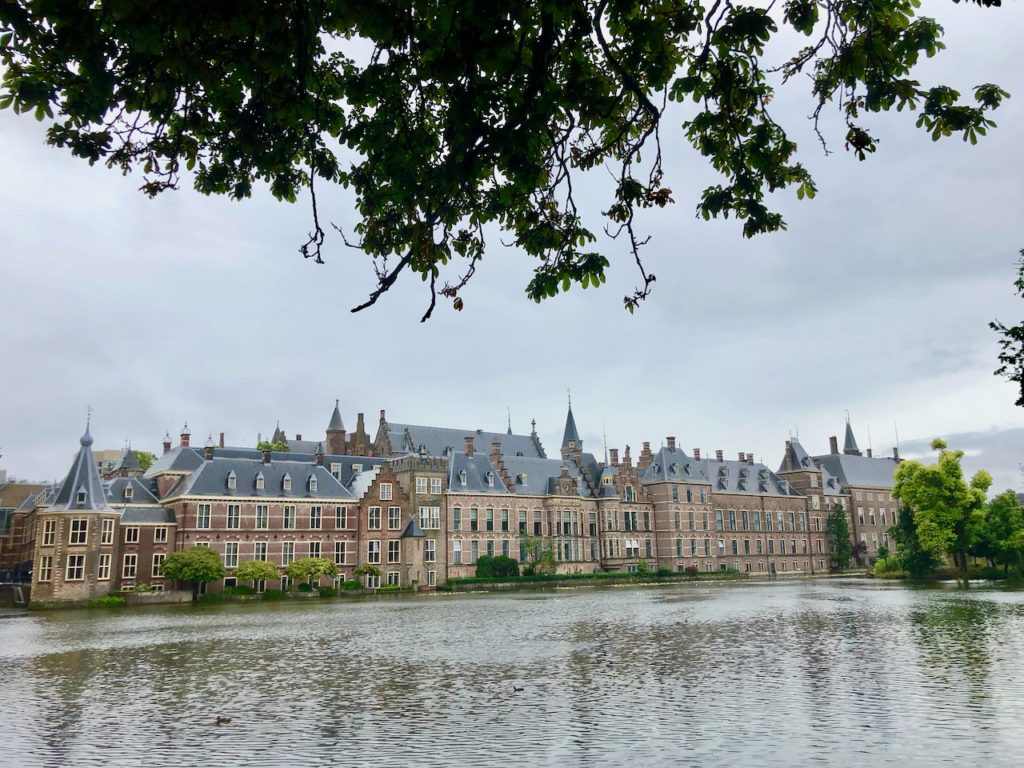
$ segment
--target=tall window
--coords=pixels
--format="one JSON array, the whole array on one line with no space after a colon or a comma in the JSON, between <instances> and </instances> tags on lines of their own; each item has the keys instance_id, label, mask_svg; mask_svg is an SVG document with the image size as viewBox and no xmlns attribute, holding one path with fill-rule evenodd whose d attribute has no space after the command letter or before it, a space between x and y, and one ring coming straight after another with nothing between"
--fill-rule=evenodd
<instances>
[{"instance_id":1,"label":"tall window","mask_svg":"<svg viewBox=\"0 0 1024 768\"><path fill-rule=\"evenodd\" d=\"M697 538L690 538L690 556L697 556Z\"/></svg>"},{"instance_id":2,"label":"tall window","mask_svg":"<svg viewBox=\"0 0 1024 768\"><path fill-rule=\"evenodd\" d=\"M154 530L154 543L161 544L167 543L168 539L168 531L167 527L156 527Z\"/></svg>"},{"instance_id":3,"label":"tall window","mask_svg":"<svg viewBox=\"0 0 1024 768\"><path fill-rule=\"evenodd\" d=\"M381 542L378 540L372 540L367 542L367 562L373 564L380 564L381 560Z\"/></svg>"},{"instance_id":4,"label":"tall window","mask_svg":"<svg viewBox=\"0 0 1024 768\"><path fill-rule=\"evenodd\" d=\"M84 580L85 562L85 555L70 555L67 557L65 579L67 581L77 581Z\"/></svg>"},{"instance_id":5,"label":"tall window","mask_svg":"<svg viewBox=\"0 0 1024 768\"><path fill-rule=\"evenodd\" d=\"M239 542L228 542L225 544L224 561L225 568L236 568L238 564L238 560Z\"/></svg>"},{"instance_id":6,"label":"tall window","mask_svg":"<svg viewBox=\"0 0 1024 768\"><path fill-rule=\"evenodd\" d=\"M388 508L388 530L400 530L401 524L401 511L400 507L392 506Z\"/></svg>"},{"instance_id":7,"label":"tall window","mask_svg":"<svg viewBox=\"0 0 1024 768\"><path fill-rule=\"evenodd\" d=\"M453 543L453 565L460 565L462 562L462 541L456 539Z\"/></svg>"},{"instance_id":8,"label":"tall window","mask_svg":"<svg viewBox=\"0 0 1024 768\"><path fill-rule=\"evenodd\" d=\"M494 512L493 508L488 508L486 511L486 531L494 531Z\"/></svg>"},{"instance_id":9,"label":"tall window","mask_svg":"<svg viewBox=\"0 0 1024 768\"><path fill-rule=\"evenodd\" d=\"M87 543L88 523L88 519L73 519L71 522L69 540L69 545L83 545Z\"/></svg>"},{"instance_id":10,"label":"tall window","mask_svg":"<svg viewBox=\"0 0 1024 768\"><path fill-rule=\"evenodd\" d=\"M348 529L349 525L348 512L348 508L343 506L338 506L335 510L335 528L339 530Z\"/></svg>"},{"instance_id":11,"label":"tall window","mask_svg":"<svg viewBox=\"0 0 1024 768\"><path fill-rule=\"evenodd\" d=\"M53 560L53 556L48 555L40 557L40 563L38 581L43 582L48 582L52 580Z\"/></svg>"},{"instance_id":12,"label":"tall window","mask_svg":"<svg viewBox=\"0 0 1024 768\"><path fill-rule=\"evenodd\" d=\"M347 542L341 541L335 541L335 563L338 565L343 565L346 563L347 549Z\"/></svg>"},{"instance_id":13,"label":"tall window","mask_svg":"<svg viewBox=\"0 0 1024 768\"><path fill-rule=\"evenodd\" d=\"M125 535L124 539L125 543L130 543L137 544L139 541L139 527L125 527Z\"/></svg>"},{"instance_id":14,"label":"tall window","mask_svg":"<svg viewBox=\"0 0 1024 768\"><path fill-rule=\"evenodd\" d=\"M292 479L289 474L286 473L283 477L282 482L282 489L287 492L292 490Z\"/></svg>"},{"instance_id":15,"label":"tall window","mask_svg":"<svg viewBox=\"0 0 1024 768\"><path fill-rule=\"evenodd\" d=\"M723 510L714 510L715 520L715 530L720 531L724 530L723 514Z\"/></svg>"},{"instance_id":16,"label":"tall window","mask_svg":"<svg viewBox=\"0 0 1024 768\"><path fill-rule=\"evenodd\" d=\"M283 508L283 529L295 529L296 525L296 509L294 505L285 505Z\"/></svg>"},{"instance_id":17,"label":"tall window","mask_svg":"<svg viewBox=\"0 0 1024 768\"><path fill-rule=\"evenodd\" d=\"M98 558L97 579L101 581L109 580L110 578L112 555L108 553L100 554Z\"/></svg>"},{"instance_id":18,"label":"tall window","mask_svg":"<svg viewBox=\"0 0 1024 768\"><path fill-rule=\"evenodd\" d=\"M679 489L677 485L673 485L671 489L671 496L673 502L679 502L680 498L679 493Z\"/></svg>"},{"instance_id":19,"label":"tall window","mask_svg":"<svg viewBox=\"0 0 1024 768\"><path fill-rule=\"evenodd\" d=\"M462 511L460 507L453 507L453 530L457 531L461 530L462 518Z\"/></svg>"},{"instance_id":20,"label":"tall window","mask_svg":"<svg viewBox=\"0 0 1024 768\"><path fill-rule=\"evenodd\" d=\"M294 549L295 545L294 542L289 541L287 542L283 542L282 547L282 566L286 566L292 563L294 559Z\"/></svg>"},{"instance_id":21,"label":"tall window","mask_svg":"<svg viewBox=\"0 0 1024 768\"><path fill-rule=\"evenodd\" d=\"M688 487L686 489L686 501L689 503L693 501L693 496L692 489Z\"/></svg>"},{"instance_id":22,"label":"tall window","mask_svg":"<svg viewBox=\"0 0 1024 768\"><path fill-rule=\"evenodd\" d=\"M427 477L416 476L416 494L427 494Z\"/></svg>"},{"instance_id":23,"label":"tall window","mask_svg":"<svg viewBox=\"0 0 1024 768\"><path fill-rule=\"evenodd\" d=\"M321 529L322 525L322 507L318 506L314 506L310 508L310 529L317 530Z\"/></svg>"},{"instance_id":24,"label":"tall window","mask_svg":"<svg viewBox=\"0 0 1024 768\"><path fill-rule=\"evenodd\" d=\"M264 530L268 528L269 520L269 505L260 504L256 506L256 518L255 525L256 529Z\"/></svg>"},{"instance_id":25,"label":"tall window","mask_svg":"<svg viewBox=\"0 0 1024 768\"><path fill-rule=\"evenodd\" d=\"M470 509L470 531L478 531L478 510L475 506Z\"/></svg>"},{"instance_id":26,"label":"tall window","mask_svg":"<svg viewBox=\"0 0 1024 768\"><path fill-rule=\"evenodd\" d=\"M134 553L124 554L123 563L122 578L127 579L133 579L136 577L138 556Z\"/></svg>"},{"instance_id":27,"label":"tall window","mask_svg":"<svg viewBox=\"0 0 1024 768\"><path fill-rule=\"evenodd\" d=\"M163 563L166 558L166 553L157 553L152 555L152 565L151 574L152 578L162 578L162 573L161 571Z\"/></svg>"},{"instance_id":28,"label":"tall window","mask_svg":"<svg viewBox=\"0 0 1024 768\"><path fill-rule=\"evenodd\" d=\"M210 529L211 509L211 505L207 503L201 503L197 505L196 529Z\"/></svg>"},{"instance_id":29,"label":"tall window","mask_svg":"<svg viewBox=\"0 0 1024 768\"><path fill-rule=\"evenodd\" d=\"M421 506L419 510L419 519L420 527L425 530L440 529L440 506Z\"/></svg>"},{"instance_id":30,"label":"tall window","mask_svg":"<svg viewBox=\"0 0 1024 768\"><path fill-rule=\"evenodd\" d=\"M430 479L430 490L431 494L437 495L441 494L442 490L442 481L440 477L435 477Z\"/></svg>"},{"instance_id":31,"label":"tall window","mask_svg":"<svg viewBox=\"0 0 1024 768\"><path fill-rule=\"evenodd\" d=\"M56 539L56 520L45 520L43 525L42 546L54 546ZM45 579L40 578L40 582L44 580L49 581L49 577Z\"/></svg>"},{"instance_id":32,"label":"tall window","mask_svg":"<svg viewBox=\"0 0 1024 768\"><path fill-rule=\"evenodd\" d=\"M470 563L472 564L477 562L479 555L479 540L473 539L470 543Z\"/></svg>"},{"instance_id":33,"label":"tall window","mask_svg":"<svg viewBox=\"0 0 1024 768\"><path fill-rule=\"evenodd\" d=\"M101 545L112 545L114 540L114 520L110 519L104 519L101 523Z\"/></svg>"},{"instance_id":34,"label":"tall window","mask_svg":"<svg viewBox=\"0 0 1024 768\"><path fill-rule=\"evenodd\" d=\"M342 463L330 463L330 472L333 477L340 482L342 475Z\"/></svg>"},{"instance_id":35,"label":"tall window","mask_svg":"<svg viewBox=\"0 0 1024 768\"><path fill-rule=\"evenodd\" d=\"M388 563L400 563L400 541L394 540L388 542Z\"/></svg>"},{"instance_id":36,"label":"tall window","mask_svg":"<svg viewBox=\"0 0 1024 768\"><path fill-rule=\"evenodd\" d=\"M382 512L381 507L375 506L368 507L367 518L367 528L370 530L381 530L381 514Z\"/></svg>"},{"instance_id":37,"label":"tall window","mask_svg":"<svg viewBox=\"0 0 1024 768\"><path fill-rule=\"evenodd\" d=\"M424 562L431 563L436 561L436 541L432 539L426 539L424 543Z\"/></svg>"},{"instance_id":38,"label":"tall window","mask_svg":"<svg viewBox=\"0 0 1024 768\"><path fill-rule=\"evenodd\" d=\"M261 561L266 561L268 558L268 546L267 542L256 542L254 548L254 560Z\"/></svg>"},{"instance_id":39,"label":"tall window","mask_svg":"<svg viewBox=\"0 0 1024 768\"><path fill-rule=\"evenodd\" d=\"M317 541L310 541L309 544L309 556L315 558L321 558L322 549L321 542Z\"/></svg>"},{"instance_id":40,"label":"tall window","mask_svg":"<svg viewBox=\"0 0 1024 768\"><path fill-rule=\"evenodd\" d=\"M505 532L509 532L509 509L503 508L500 513L501 531Z\"/></svg>"},{"instance_id":41,"label":"tall window","mask_svg":"<svg viewBox=\"0 0 1024 768\"><path fill-rule=\"evenodd\" d=\"M391 500L393 498L392 494L393 492L391 483L380 483L380 499L383 501Z\"/></svg>"},{"instance_id":42,"label":"tall window","mask_svg":"<svg viewBox=\"0 0 1024 768\"><path fill-rule=\"evenodd\" d=\"M236 504L228 504L227 509L226 528L231 529L240 529L240 505Z\"/></svg>"}]
</instances>

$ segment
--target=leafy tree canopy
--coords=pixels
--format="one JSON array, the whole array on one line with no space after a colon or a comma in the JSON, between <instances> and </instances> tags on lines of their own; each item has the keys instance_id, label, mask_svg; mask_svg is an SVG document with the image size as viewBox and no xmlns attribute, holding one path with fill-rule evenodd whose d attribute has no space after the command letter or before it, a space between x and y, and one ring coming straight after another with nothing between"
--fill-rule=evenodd
<instances>
[{"instance_id":1,"label":"leafy tree canopy","mask_svg":"<svg viewBox=\"0 0 1024 768\"><path fill-rule=\"evenodd\" d=\"M494 556L482 555L477 560L476 576L483 578L507 578L519 576L519 564L513 559L507 556L501 555Z\"/></svg>"},{"instance_id":2,"label":"leafy tree canopy","mask_svg":"<svg viewBox=\"0 0 1024 768\"><path fill-rule=\"evenodd\" d=\"M831 560L834 567L841 569L847 568L853 554L848 521L842 505L837 503L832 506L832 510L826 520L826 532L830 544Z\"/></svg>"},{"instance_id":3,"label":"leafy tree canopy","mask_svg":"<svg viewBox=\"0 0 1024 768\"><path fill-rule=\"evenodd\" d=\"M345 242L370 254L379 282L358 310L374 304L404 272L414 272L430 285L428 318L439 294L461 309L461 292L485 253L485 225L497 225L507 241L537 261L526 292L536 302L578 284L586 288L604 283L611 243L596 244L601 228L638 262L641 281L624 303L631 312L656 280L644 269L639 252L646 239L633 228L636 212L674 203L662 166L661 129L668 102L680 102L681 132L722 177L701 194L696 213L705 219L736 216L746 237L786 227L766 195L789 187L801 198L815 195L815 182L796 157L797 146L769 111L777 87L808 85L814 126L825 108L837 107L845 124L844 145L862 160L878 149L864 116L893 108L917 111L917 124L935 140L953 134L973 143L994 124L989 115L1008 94L994 84L979 84L967 98L949 86L923 84L913 77L914 66L944 49L940 24L919 12L920 0L792 0L763 7L726 0L557 0L472 3L437 0L346 2L339 0L188 1L132 0L74 3L9 0L0 4L1 106L49 120L48 142L90 162L145 174L142 190L150 196L177 187L186 170L200 192L246 198L260 181L279 199L291 201L308 192L314 224L301 253L320 262L325 235L316 204L316 184L339 184L354 191L360 220ZM583 174L594 169L615 179L601 220L585 221L573 197ZM797 34L807 45L785 50Z\"/></svg>"},{"instance_id":4,"label":"leafy tree canopy","mask_svg":"<svg viewBox=\"0 0 1024 768\"><path fill-rule=\"evenodd\" d=\"M307 581L318 580L322 576L333 577L337 575L337 567L334 562L325 558L315 557L305 557L293 561L284 569L288 576L295 581Z\"/></svg>"},{"instance_id":5,"label":"leafy tree canopy","mask_svg":"<svg viewBox=\"0 0 1024 768\"><path fill-rule=\"evenodd\" d=\"M266 561L258 560L242 561L235 570L235 576L240 579L258 581L272 580L280 578L280 574L276 566Z\"/></svg>"},{"instance_id":6,"label":"leafy tree canopy","mask_svg":"<svg viewBox=\"0 0 1024 768\"><path fill-rule=\"evenodd\" d=\"M156 458L155 454L146 451L136 450L133 449L133 453L136 460L143 471L147 471L152 465Z\"/></svg>"},{"instance_id":7,"label":"leafy tree canopy","mask_svg":"<svg viewBox=\"0 0 1024 768\"><path fill-rule=\"evenodd\" d=\"M161 572L168 578L192 583L195 591L200 583L214 581L224 577L225 571L220 555L209 547L198 547L198 546L168 554L161 568Z\"/></svg>"},{"instance_id":8,"label":"leafy tree canopy","mask_svg":"<svg viewBox=\"0 0 1024 768\"><path fill-rule=\"evenodd\" d=\"M918 539L913 514L909 509L901 506L896 524L889 530L896 545L896 558L900 568L915 577L923 577L936 568L942 561L942 557L937 557L922 547Z\"/></svg>"},{"instance_id":9,"label":"leafy tree canopy","mask_svg":"<svg viewBox=\"0 0 1024 768\"><path fill-rule=\"evenodd\" d=\"M982 469L976 472L969 483L964 480L960 463L964 453L958 450L950 451L944 441L936 438L931 447L938 452L938 461L929 467L915 461L904 461L896 468L892 495L912 512L916 535L921 547L936 559L951 555L965 579L967 566L966 555L975 531L980 522L987 492L992 483L991 475Z\"/></svg>"},{"instance_id":10,"label":"leafy tree canopy","mask_svg":"<svg viewBox=\"0 0 1024 768\"><path fill-rule=\"evenodd\" d=\"M257 451L286 452L290 452L290 447L287 442L280 440L273 442L264 440L257 443Z\"/></svg>"},{"instance_id":11,"label":"leafy tree canopy","mask_svg":"<svg viewBox=\"0 0 1024 768\"><path fill-rule=\"evenodd\" d=\"M1015 326L1007 326L996 319L988 325L1003 337L999 341L1001 351L998 357L1000 366L994 373L999 376L1003 376L1018 385L1020 389L1015 405L1024 407L1024 321ZM1024 300L1024 249L1021 249L1021 258L1018 264L1018 277L1014 284L1017 294Z\"/></svg>"}]
</instances>

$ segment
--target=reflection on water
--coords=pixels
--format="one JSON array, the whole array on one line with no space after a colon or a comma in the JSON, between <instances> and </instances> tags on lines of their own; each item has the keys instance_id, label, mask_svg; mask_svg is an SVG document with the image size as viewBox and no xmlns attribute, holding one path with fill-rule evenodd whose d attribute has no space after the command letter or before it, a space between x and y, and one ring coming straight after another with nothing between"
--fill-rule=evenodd
<instances>
[{"instance_id":1,"label":"reflection on water","mask_svg":"<svg viewBox=\"0 0 1024 768\"><path fill-rule=\"evenodd\" d=\"M683 585L645 589L618 588L521 594L408 597L381 601L154 608L112 613L74 612L36 614L0 622L0 696L5 710L1 765L508 765L958 765L1018 765L1024 748L1024 593L989 590L914 589L849 581L796 581L770 584ZM218 714L233 718L229 725L215 726Z\"/></svg>"}]
</instances>

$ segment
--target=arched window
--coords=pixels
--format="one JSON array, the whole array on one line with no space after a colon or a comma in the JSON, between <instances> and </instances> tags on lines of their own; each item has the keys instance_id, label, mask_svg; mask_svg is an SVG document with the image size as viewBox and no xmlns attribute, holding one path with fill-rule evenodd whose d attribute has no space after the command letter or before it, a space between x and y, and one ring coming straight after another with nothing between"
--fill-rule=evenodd
<instances>
[{"instance_id":1,"label":"arched window","mask_svg":"<svg viewBox=\"0 0 1024 768\"><path fill-rule=\"evenodd\" d=\"M624 500L627 502L635 502L635 494L633 486L631 484L627 484L624 489Z\"/></svg>"}]
</instances>

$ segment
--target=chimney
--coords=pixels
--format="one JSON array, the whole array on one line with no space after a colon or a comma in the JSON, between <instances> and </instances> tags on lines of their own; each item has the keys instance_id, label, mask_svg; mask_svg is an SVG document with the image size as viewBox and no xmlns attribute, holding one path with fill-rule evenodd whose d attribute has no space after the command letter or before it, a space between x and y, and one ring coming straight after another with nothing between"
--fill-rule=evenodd
<instances>
[{"instance_id":1,"label":"chimney","mask_svg":"<svg viewBox=\"0 0 1024 768\"><path fill-rule=\"evenodd\" d=\"M225 445L225 434L226 433L222 432L219 435L219 447L224 449Z\"/></svg>"},{"instance_id":2,"label":"chimney","mask_svg":"<svg viewBox=\"0 0 1024 768\"><path fill-rule=\"evenodd\" d=\"M209 461L213 460L214 452L214 445L212 435L210 435L204 447L204 460Z\"/></svg>"},{"instance_id":3,"label":"chimney","mask_svg":"<svg viewBox=\"0 0 1024 768\"><path fill-rule=\"evenodd\" d=\"M644 441L642 444L642 450L637 463L637 469L645 469L651 464L653 457L650 447L650 442Z\"/></svg>"},{"instance_id":4,"label":"chimney","mask_svg":"<svg viewBox=\"0 0 1024 768\"><path fill-rule=\"evenodd\" d=\"M694 448L693 451L693 456L696 460L700 460L701 458L701 449L699 448Z\"/></svg>"},{"instance_id":5,"label":"chimney","mask_svg":"<svg viewBox=\"0 0 1024 768\"><path fill-rule=\"evenodd\" d=\"M749 464L753 464L754 462L754 457L753 452L748 452L747 455L747 463Z\"/></svg>"},{"instance_id":6,"label":"chimney","mask_svg":"<svg viewBox=\"0 0 1024 768\"><path fill-rule=\"evenodd\" d=\"M836 436L832 436L829 438L830 450L830 454L839 454L838 444L838 440Z\"/></svg>"},{"instance_id":7,"label":"chimney","mask_svg":"<svg viewBox=\"0 0 1024 768\"><path fill-rule=\"evenodd\" d=\"M381 409L380 412L380 422L385 424L386 420L385 413L385 409Z\"/></svg>"},{"instance_id":8,"label":"chimney","mask_svg":"<svg viewBox=\"0 0 1024 768\"><path fill-rule=\"evenodd\" d=\"M630 447L628 443L625 448L623 460L623 465L628 468L632 466L631 462Z\"/></svg>"},{"instance_id":9,"label":"chimney","mask_svg":"<svg viewBox=\"0 0 1024 768\"><path fill-rule=\"evenodd\" d=\"M738 454L738 458L739 462L744 463L746 462L746 455L744 452L740 451Z\"/></svg>"},{"instance_id":10,"label":"chimney","mask_svg":"<svg viewBox=\"0 0 1024 768\"><path fill-rule=\"evenodd\" d=\"M464 445L465 453L467 457L472 457L474 454L474 438L471 436L466 436L464 439Z\"/></svg>"},{"instance_id":11,"label":"chimney","mask_svg":"<svg viewBox=\"0 0 1024 768\"><path fill-rule=\"evenodd\" d=\"M181 447L189 447L190 443L190 431L186 422L182 429L180 436L180 443Z\"/></svg>"},{"instance_id":12,"label":"chimney","mask_svg":"<svg viewBox=\"0 0 1024 768\"><path fill-rule=\"evenodd\" d=\"M791 440L786 440L785 444L784 465L787 471L793 470L792 449L792 444Z\"/></svg>"},{"instance_id":13,"label":"chimney","mask_svg":"<svg viewBox=\"0 0 1024 768\"><path fill-rule=\"evenodd\" d=\"M873 456L872 448L868 447L866 454L868 458L872 458Z\"/></svg>"},{"instance_id":14,"label":"chimney","mask_svg":"<svg viewBox=\"0 0 1024 768\"><path fill-rule=\"evenodd\" d=\"M490 455L491 463L496 466L501 460L501 442L496 440L490 444Z\"/></svg>"},{"instance_id":15,"label":"chimney","mask_svg":"<svg viewBox=\"0 0 1024 768\"><path fill-rule=\"evenodd\" d=\"M168 431L165 436L163 443L163 453L165 454L171 451L171 439Z\"/></svg>"},{"instance_id":16,"label":"chimney","mask_svg":"<svg viewBox=\"0 0 1024 768\"><path fill-rule=\"evenodd\" d=\"M324 462L323 444L319 442L314 456L315 458L315 464L318 466L323 466Z\"/></svg>"},{"instance_id":17,"label":"chimney","mask_svg":"<svg viewBox=\"0 0 1024 768\"><path fill-rule=\"evenodd\" d=\"M673 436L667 436L666 441L668 450L674 452L676 451L676 438Z\"/></svg>"},{"instance_id":18,"label":"chimney","mask_svg":"<svg viewBox=\"0 0 1024 768\"><path fill-rule=\"evenodd\" d=\"M900 460L899 451L898 452L898 447L894 446L893 449L893 458L898 461Z\"/></svg>"},{"instance_id":19,"label":"chimney","mask_svg":"<svg viewBox=\"0 0 1024 768\"><path fill-rule=\"evenodd\" d=\"M298 433L297 433L295 437L296 442L297 441L301 441L302 439L302 435Z\"/></svg>"},{"instance_id":20,"label":"chimney","mask_svg":"<svg viewBox=\"0 0 1024 768\"><path fill-rule=\"evenodd\" d=\"M271 450L263 450L261 456L263 464L271 464Z\"/></svg>"},{"instance_id":21,"label":"chimney","mask_svg":"<svg viewBox=\"0 0 1024 768\"><path fill-rule=\"evenodd\" d=\"M609 448L610 464L612 466L618 466L619 462L618 448Z\"/></svg>"},{"instance_id":22,"label":"chimney","mask_svg":"<svg viewBox=\"0 0 1024 768\"><path fill-rule=\"evenodd\" d=\"M723 461L723 451L720 449L716 449L715 454L716 460L719 461Z\"/></svg>"}]
</instances>

